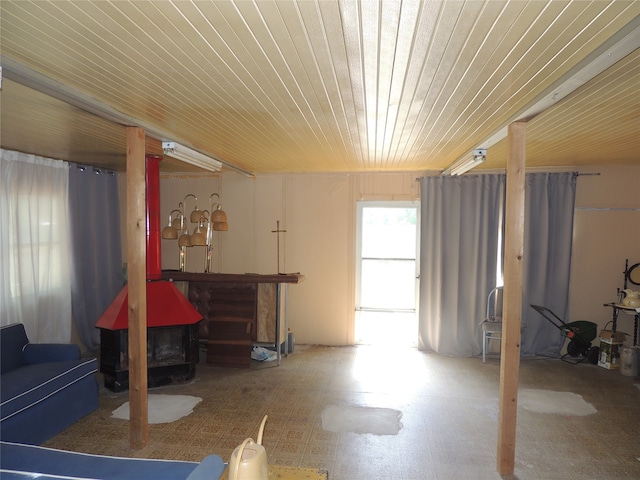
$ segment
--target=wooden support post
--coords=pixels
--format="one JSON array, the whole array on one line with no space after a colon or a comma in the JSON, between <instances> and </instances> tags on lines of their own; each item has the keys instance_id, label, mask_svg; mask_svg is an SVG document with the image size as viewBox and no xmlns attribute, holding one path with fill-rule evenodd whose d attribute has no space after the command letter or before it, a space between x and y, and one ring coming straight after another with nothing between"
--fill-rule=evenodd
<instances>
[{"instance_id":1,"label":"wooden support post","mask_svg":"<svg viewBox=\"0 0 640 480\"><path fill-rule=\"evenodd\" d=\"M137 127L127 127L126 185L127 202L128 290L128 339L129 373L130 431L130 445L132 449L142 449L148 441L147 354L147 324L146 279L146 244L145 135L144 129Z\"/></svg>"},{"instance_id":2,"label":"wooden support post","mask_svg":"<svg viewBox=\"0 0 640 480\"><path fill-rule=\"evenodd\" d=\"M519 374L521 329L523 270L525 191L526 122L516 122L508 126L508 149L506 187L505 232L504 284L503 299L503 320L501 350L499 415L498 450L498 472L502 475L510 475L514 474L515 458L517 399Z\"/></svg>"}]
</instances>

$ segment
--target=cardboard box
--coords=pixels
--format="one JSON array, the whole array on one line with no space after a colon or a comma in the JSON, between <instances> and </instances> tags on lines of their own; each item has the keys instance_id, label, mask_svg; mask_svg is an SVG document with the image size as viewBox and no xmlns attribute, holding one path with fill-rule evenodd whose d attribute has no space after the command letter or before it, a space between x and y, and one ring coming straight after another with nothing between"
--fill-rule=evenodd
<instances>
[{"instance_id":1,"label":"cardboard box","mask_svg":"<svg viewBox=\"0 0 640 480\"><path fill-rule=\"evenodd\" d=\"M600 333L600 341L598 365L606 369L613 370L619 369L620 363L620 355L622 347L626 334L622 332L615 332L615 334L609 330L602 330Z\"/></svg>"}]
</instances>

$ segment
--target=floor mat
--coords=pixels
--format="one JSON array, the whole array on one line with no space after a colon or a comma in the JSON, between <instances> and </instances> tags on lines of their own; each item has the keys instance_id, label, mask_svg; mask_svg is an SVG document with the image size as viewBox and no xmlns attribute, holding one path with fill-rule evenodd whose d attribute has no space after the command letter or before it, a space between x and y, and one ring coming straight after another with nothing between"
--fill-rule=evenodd
<instances>
[{"instance_id":1,"label":"floor mat","mask_svg":"<svg viewBox=\"0 0 640 480\"><path fill-rule=\"evenodd\" d=\"M323 428L327 431L336 432L370 433L380 435L396 435L402 427L400 420L402 416L401 412L397 410L385 408L362 407L356 406L344 406L328 405L321 414Z\"/></svg>"},{"instance_id":2,"label":"floor mat","mask_svg":"<svg viewBox=\"0 0 640 480\"><path fill-rule=\"evenodd\" d=\"M268 480L328 480L328 473L326 470L311 468L304 468L287 466L269 465L268 468ZM228 480L228 472L226 468L219 480Z\"/></svg>"},{"instance_id":3,"label":"floor mat","mask_svg":"<svg viewBox=\"0 0 640 480\"><path fill-rule=\"evenodd\" d=\"M202 398L184 395L157 395L153 394L148 396L148 424L170 423L175 421L192 413L195 406L202 401ZM130 405L128 401L112 412L111 417L125 420L129 420L130 412Z\"/></svg>"},{"instance_id":4,"label":"floor mat","mask_svg":"<svg viewBox=\"0 0 640 480\"><path fill-rule=\"evenodd\" d=\"M570 392L560 392L547 390L531 389L523 389L518 392L518 405L527 410L539 413L556 414L561 414L575 416L583 416L592 414L597 412L594 406L586 402L580 395Z\"/></svg>"}]
</instances>

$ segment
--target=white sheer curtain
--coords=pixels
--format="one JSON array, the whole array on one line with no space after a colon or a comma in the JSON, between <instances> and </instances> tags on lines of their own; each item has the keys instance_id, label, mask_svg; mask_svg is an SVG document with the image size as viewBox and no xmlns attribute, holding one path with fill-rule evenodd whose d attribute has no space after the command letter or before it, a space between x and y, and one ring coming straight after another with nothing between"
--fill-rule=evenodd
<instances>
[{"instance_id":1,"label":"white sheer curtain","mask_svg":"<svg viewBox=\"0 0 640 480\"><path fill-rule=\"evenodd\" d=\"M455 177L443 176L421 178L421 223L419 348L446 355L459 356L472 356L481 351L481 339L479 324L484 312L487 294L496 284L501 217L501 208L505 182L505 175L467 175Z\"/></svg>"},{"instance_id":2,"label":"white sheer curtain","mask_svg":"<svg viewBox=\"0 0 640 480\"><path fill-rule=\"evenodd\" d=\"M23 322L31 342L69 342L71 338L71 304L69 234L67 209L68 201L68 163L12 151L0 150L1 191L0 196L0 250L2 257L2 273L0 277L0 325Z\"/></svg>"}]
</instances>

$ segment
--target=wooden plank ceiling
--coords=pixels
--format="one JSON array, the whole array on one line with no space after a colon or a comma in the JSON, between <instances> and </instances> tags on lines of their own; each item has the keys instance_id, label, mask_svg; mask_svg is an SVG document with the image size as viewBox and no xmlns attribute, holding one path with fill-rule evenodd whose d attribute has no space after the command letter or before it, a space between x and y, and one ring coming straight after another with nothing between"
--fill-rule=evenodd
<instances>
[{"instance_id":1,"label":"wooden plank ceiling","mask_svg":"<svg viewBox=\"0 0 640 480\"><path fill-rule=\"evenodd\" d=\"M640 1L562 1L356 0L80 1L4 1L0 2L2 64L3 68L1 147L120 170L125 169L125 125L144 126L156 140L176 140L250 173L307 172L442 171L488 139L624 28L638 23ZM527 165L541 167L639 163L640 159L640 53L636 49L528 123ZM503 140L490 147L484 168L505 168L506 152ZM163 164L165 171L193 171L178 161Z\"/></svg>"}]
</instances>

